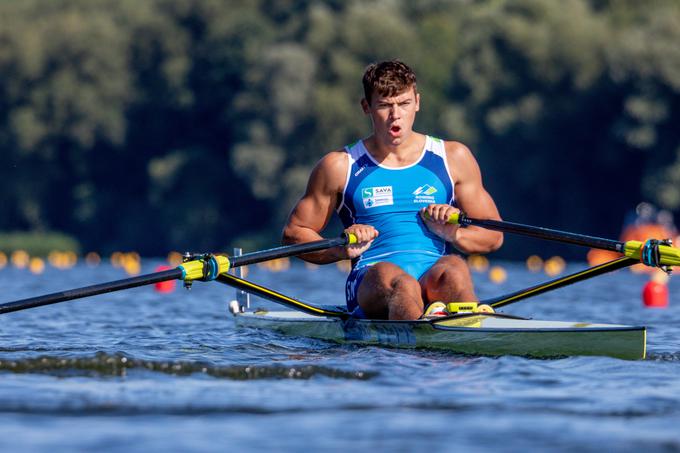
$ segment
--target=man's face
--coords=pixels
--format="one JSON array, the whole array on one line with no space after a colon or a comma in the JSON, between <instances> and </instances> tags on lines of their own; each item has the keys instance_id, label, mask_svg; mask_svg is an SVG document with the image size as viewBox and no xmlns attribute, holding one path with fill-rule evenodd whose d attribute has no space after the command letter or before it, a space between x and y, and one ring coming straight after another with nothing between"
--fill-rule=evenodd
<instances>
[{"instance_id":1,"label":"man's face","mask_svg":"<svg viewBox=\"0 0 680 453\"><path fill-rule=\"evenodd\" d=\"M419 109L419 96L413 86L408 88L404 91L392 97L384 97L374 94L370 104L365 100L362 100L362 106L365 113L371 117L375 134L377 139L384 143L396 146L402 143L411 135L416 113Z\"/></svg>"}]
</instances>

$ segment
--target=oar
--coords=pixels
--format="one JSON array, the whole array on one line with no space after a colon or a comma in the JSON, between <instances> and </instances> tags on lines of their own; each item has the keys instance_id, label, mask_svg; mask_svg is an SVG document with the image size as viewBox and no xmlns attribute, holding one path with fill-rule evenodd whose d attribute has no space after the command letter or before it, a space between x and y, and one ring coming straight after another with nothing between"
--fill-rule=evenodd
<instances>
[{"instance_id":1,"label":"oar","mask_svg":"<svg viewBox=\"0 0 680 453\"><path fill-rule=\"evenodd\" d=\"M641 261L645 264L655 267L680 266L680 249L659 241L652 240L644 242L636 241L619 241L545 228L498 220L483 220L471 218L460 212L450 216L447 223L458 224L462 227L475 226L493 230L524 235L536 238L572 244L618 252L629 258Z\"/></svg>"},{"instance_id":2,"label":"oar","mask_svg":"<svg viewBox=\"0 0 680 453\"><path fill-rule=\"evenodd\" d=\"M263 262L269 260L293 256L296 256L332 248L335 247L343 247L348 245L358 243L355 234L343 235L337 238L323 239L311 242L282 246L261 251L252 252L229 258L231 264L230 268Z\"/></svg>"},{"instance_id":3,"label":"oar","mask_svg":"<svg viewBox=\"0 0 680 453\"><path fill-rule=\"evenodd\" d=\"M356 243L356 237L351 234L347 236L279 247L271 249L244 254L237 257L207 255L200 255L174 269L134 277L30 298L0 304L0 314L38 307L121 290L143 286L160 282L177 279L182 280L187 283L197 280L205 281L214 280L221 274L225 274L232 268L278 258L293 256Z\"/></svg>"},{"instance_id":4,"label":"oar","mask_svg":"<svg viewBox=\"0 0 680 453\"><path fill-rule=\"evenodd\" d=\"M343 319L350 318L349 312L332 310L311 304L285 295L268 288L240 278L230 274L220 274L216 280L240 290L245 291L276 303L287 306L306 313L317 316L336 317Z\"/></svg>"},{"instance_id":5,"label":"oar","mask_svg":"<svg viewBox=\"0 0 680 453\"><path fill-rule=\"evenodd\" d=\"M639 261L624 256L608 262L565 276L504 295L491 298L481 301L480 304L485 304L490 306L495 309L517 302L521 300L551 291L575 283L639 263Z\"/></svg>"}]
</instances>

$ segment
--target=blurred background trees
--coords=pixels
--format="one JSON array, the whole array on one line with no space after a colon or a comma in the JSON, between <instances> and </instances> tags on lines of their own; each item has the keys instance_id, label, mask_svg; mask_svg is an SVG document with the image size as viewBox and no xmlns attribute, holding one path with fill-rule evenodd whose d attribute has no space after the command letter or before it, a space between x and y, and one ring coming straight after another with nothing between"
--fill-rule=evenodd
<instances>
[{"instance_id":1,"label":"blurred background trees","mask_svg":"<svg viewBox=\"0 0 680 453\"><path fill-rule=\"evenodd\" d=\"M171 249L225 250L234 243L247 248L275 244L287 213L304 189L308 173L323 154L369 134L370 126L359 107L362 69L373 60L401 58L416 69L423 102L416 129L468 144L479 159L487 185L506 219L616 237L626 212L643 199L680 213L680 13L677 1L579 0L408 1L404 0L342 1L92 0L0 1L0 231L62 232L78 238L84 250L136 249L145 254L164 254ZM513 256L521 246L510 240L503 254Z\"/></svg>"}]
</instances>

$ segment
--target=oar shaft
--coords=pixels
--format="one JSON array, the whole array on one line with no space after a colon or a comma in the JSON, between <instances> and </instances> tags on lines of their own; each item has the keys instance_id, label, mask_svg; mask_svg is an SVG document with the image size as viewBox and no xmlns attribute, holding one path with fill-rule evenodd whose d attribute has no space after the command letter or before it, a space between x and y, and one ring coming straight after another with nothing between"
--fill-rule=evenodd
<instances>
[{"instance_id":1,"label":"oar shaft","mask_svg":"<svg viewBox=\"0 0 680 453\"><path fill-rule=\"evenodd\" d=\"M626 257L622 257L617 259L562 277L508 294L484 300L481 303L489 305L495 309L532 297L570 285L588 279L636 264L639 261Z\"/></svg>"},{"instance_id":2,"label":"oar shaft","mask_svg":"<svg viewBox=\"0 0 680 453\"><path fill-rule=\"evenodd\" d=\"M350 316L347 312L328 309L307 303L246 280L237 277L229 274L223 274L217 277L217 281L233 287L240 290L250 293L279 304L316 316L337 317L342 319L346 319Z\"/></svg>"},{"instance_id":3,"label":"oar shaft","mask_svg":"<svg viewBox=\"0 0 680 453\"><path fill-rule=\"evenodd\" d=\"M8 313L25 309L48 305L70 300L126 289L137 287L164 281L181 278L183 272L178 268L169 270L100 284L25 299L2 304L0 304L0 314Z\"/></svg>"},{"instance_id":4,"label":"oar shaft","mask_svg":"<svg viewBox=\"0 0 680 453\"><path fill-rule=\"evenodd\" d=\"M619 241L603 238L573 233L546 228L504 221L473 219L461 213L458 217L453 216L451 223L457 223L463 226L477 226L498 231L519 234L532 237L588 247L608 250L622 253L624 250L624 243Z\"/></svg>"},{"instance_id":5,"label":"oar shaft","mask_svg":"<svg viewBox=\"0 0 680 453\"><path fill-rule=\"evenodd\" d=\"M356 242L356 238L352 236L343 236L335 238L326 239L305 243L283 246L267 250L248 253L239 256L229 257L231 268L262 262L268 260L294 256L346 245Z\"/></svg>"}]
</instances>

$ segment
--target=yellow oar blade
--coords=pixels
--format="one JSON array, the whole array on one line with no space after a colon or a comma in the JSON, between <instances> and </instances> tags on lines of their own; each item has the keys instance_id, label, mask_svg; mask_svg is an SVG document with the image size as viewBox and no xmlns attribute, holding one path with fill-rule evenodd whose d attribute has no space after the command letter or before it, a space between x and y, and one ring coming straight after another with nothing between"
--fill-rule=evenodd
<instances>
[{"instance_id":1,"label":"yellow oar blade","mask_svg":"<svg viewBox=\"0 0 680 453\"><path fill-rule=\"evenodd\" d=\"M665 266L680 266L680 249L672 246L664 245L659 245L660 265ZM624 245L624 255L637 260L641 260L641 251L645 243L640 241L627 241Z\"/></svg>"}]
</instances>

